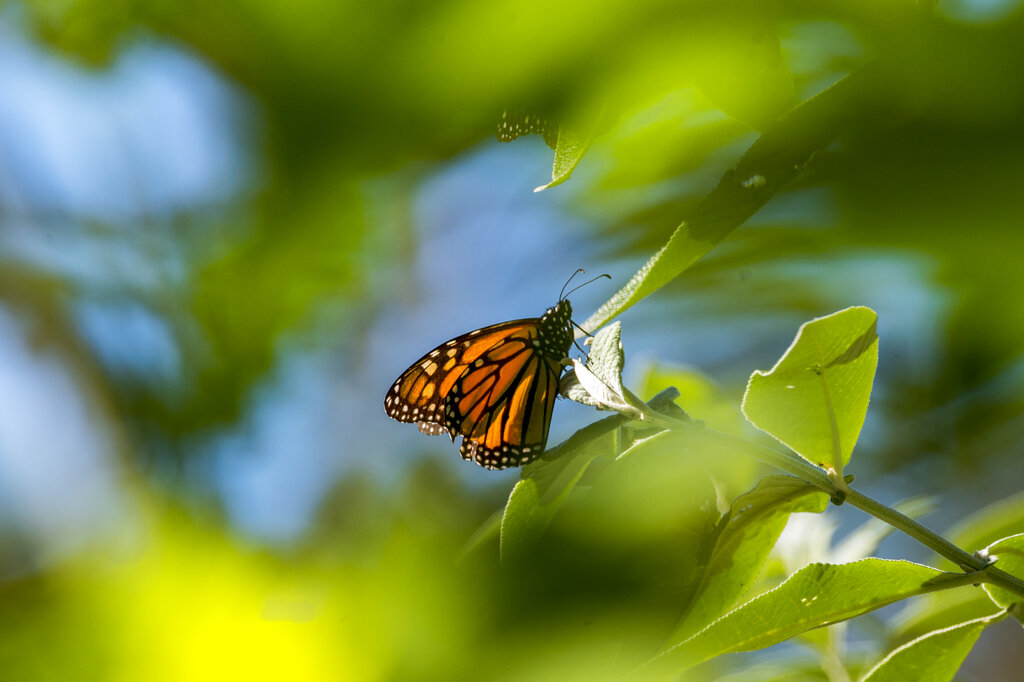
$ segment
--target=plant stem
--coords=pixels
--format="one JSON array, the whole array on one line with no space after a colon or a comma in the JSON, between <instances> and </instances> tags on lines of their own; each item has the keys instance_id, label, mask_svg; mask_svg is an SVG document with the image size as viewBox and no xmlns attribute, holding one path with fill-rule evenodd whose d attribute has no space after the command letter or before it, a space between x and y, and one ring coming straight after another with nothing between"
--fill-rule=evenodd
<instances>
[{"instance_id":1,"label":"plant stem","mask_svg":"<svg viewBox=\"0 0 1024 682\"><path fill-rule=\"evenodd\" d=\"M831 495L835 494L836 490L826 471L821 468L794 454L778 450L749 441L740 437L710 429L703 429L694 433L699 437L704 436L711 440L730 444L747 450L757 459L805 480L820 488Z\"/></svg>"},{"instance_id":2,"label":"plant stem","mask_svg":"<svg viewBox=\"0 0 1024 682\"><path fill-rule=\"evenodd\" d=\"M846 495L846 501L858 508L902 531L939 554L952 561L965 570L980 570L986 566L986 561L963 550L921 524L900 512L877 501L851 488Z\"/></svg>"},{"instance_id":3,"label":"plant stem","mask_svg":"<svg viewBox=\"0 0 1024 682\"><path fill-rule=\"evenodd\" d=\"M624 397L629 406L627 409L619 409L620 413L634 419L661 426L667 429L691 432L696 438L721 442L726 441L741 448L756 451L754 457L810 482L831 494L835 493L835 488L826 471L812 464L795 454L759 445L733 435L706 428L702 424L677 419L661 413L651 408L628 389L624 389Z\"/></svg>"},{"instance_id":4,"label":"plant stem","mask_svg":"<svg viewBox=\"0 0 1024 682\"><path fill-rule=\"evenodd\" d=\"M845 498L847 502L902 531L944 557L955 563L966 572L979 572L979 582L992 583L1024 597L1024 581L989 564L983 559L967 552L953 544L940 535L896 510L881 503L851 488Z\"/></svg>"},{"instance_id":5,"label":"plant stem","mask_svg":"<svg viewBox=\"0 0 1024 682\"><path fill-rule=\"evenodd\" d=\"M657 421L669 428L679 429L681 424L697 438L731 444L747 451L756 458L805 480L833 496L839 495L852 505L902 531L927 547L961 567L967 573L977 573L977 581L992 583L1024 597L1024 581L989 564L985 560L958 547L940 535L900 512L873 499L845 485L843 490L838 490L825 470L810 463L797 455L757 444L736 436L708 429L694 429L692 424L663 417Z\"/></svg>"}]
</instances>

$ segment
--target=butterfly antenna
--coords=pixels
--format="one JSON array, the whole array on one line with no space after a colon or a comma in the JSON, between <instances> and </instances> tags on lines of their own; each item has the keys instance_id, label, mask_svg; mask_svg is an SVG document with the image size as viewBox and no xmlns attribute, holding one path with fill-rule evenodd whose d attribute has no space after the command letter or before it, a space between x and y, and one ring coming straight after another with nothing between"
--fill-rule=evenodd
<instances>
[{"instance_id":1,"label":"butterfly antenna","mask_svg":"<svg viewBox=\"0 0 1024 682\"><path fill-rule=\"evenodd\" d=\"M608 274L602 274L575 287L568 292L563 296L560 297L560 301L561 300L570 295L577 290L597 280L602 278L606 278L611 279L611 276ZM582 269L581 269L576 272L582 272ZM567 282L566 286L569 284ZM563 289L564 292L564 286Z\"/></svg>"},{"instance_id":2,"label":"butterfly antenna","mask_svg":"<svg viewBox=\"0 0 1024 682\"><path fill-rule=\"evenodd\" d=\"M578 268L563 286L562 291L561 289L559 300L564 300L564 293L566 288L572 280L576 275L586 272L582 268Z\"/></svg>"}]
</instances>

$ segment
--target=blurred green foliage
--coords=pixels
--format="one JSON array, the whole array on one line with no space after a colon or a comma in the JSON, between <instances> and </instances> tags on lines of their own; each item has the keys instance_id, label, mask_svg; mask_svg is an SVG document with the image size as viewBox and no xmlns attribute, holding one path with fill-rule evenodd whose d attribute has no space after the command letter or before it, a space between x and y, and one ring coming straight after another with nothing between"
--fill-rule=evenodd
<instances>
[{"instance_id":1,"label":"blurred green foliage","mask_svg":"<svg viewBox=\"0 0 1024 682\"><path fill-rule=\"evenodd\" d=\"M891 410L927 411L981 387L960 415L904 434L905 456L1005 425L1018 403L985 385L1015 358L1024 323L997 303L1016 287L1014 178L1019 175L1021 96L1011 84L1022 59L1016 45L1023 15L1013 10L997 22L962 23L917 2L877 3L591 3L488 5L473 2L353 4L310 1L299 6L240 1L228 3L95 2L30 3L23 8L36 32L56 48L102 68L124 45L151 37L175 41L209 61L253 96L263 122L264 179L251 212L237 212L228 224L205 227L187 289L165 304L193 312L200 329L176 329L198 383L183 404L168 405L167 391L123 401L176 430L236 415L243 393L273 362L276 340L327 300L348 299L368 310L400 289L379 290L373 273L406 260L415 241L407 219L367 225L366 183L419 163L447 159L492 133L499 112L511 103L573 120L574 112L609 106L617 118L586 155L592 180L580 188L579 210L594 217L618 257L624 246L650 251L687 215L751 138L747 125L763 126L797 97L807 97L856 67L884 59L888 83L872 116L860 119L832 151L818 156L788 193L828 190L837 203L807 223L772 217L754 235L738 237L684 283L718 314L746 315L769 307L820 313L819 301L787 270L769 270L766 265L828 260L852 253L912 252L927 266L929 284L953 297L944 329L950 342L927 387L908 375L899 388L918 392L918 401L896 401ZM421 173L404 174L383 200L400 208ZM751 276L746 284L698 279L745 269ZM960 456L971 460L980 444L968 442ZM211 227L225 242L210 250Z\"/></svg>"},{"instance_id":2,"label":"blurred green foliage","mask_svg":"<svg viewBox=\"0 0 1024 682\"><path fill-rule=\"evenodd\" d=\"M699 372L653 364L642 381L644 400L672 384L689 414L722 431L741 433L738 380L777 356L798 322L858 303L894 312L879 321L879 335L900 327L899 310L917 324L917 287L938 301L929 331L906 334L907 346L880 346L880 387L872 403L876 432L857 463L895 471L925 462L918 479L949 495L948 480L971 486L995 468L1002 487L1019 482L1024 399L1018 368L1024 337L1017 186L1024 175L1024 94L1016 84L1023 65L1024 11L1014 3L998 18L969 21L971 5L921 1L725 2L433 2L42 0L5 4L6 18L62 56L102 73L130 46L160 42L197 56L240 91L248 107L235 121L252 152L254 184L228 202L119 226L98 225L91 216L70 216L63 243L89 240L103 253L125 249L154 280L140 286L113 276L100 287L66 270L0 254L0 299L83 387L98 428L109 432L132 516L113 535L54 558L27 529L0 528L1 667L13 679L615 679L658 651L679 623L715 549L707 542L733 498L754 485L758 468L733 454L653 441L609 421L578 469L559 471L558 514L544 519L544 533L501 565L494 518L509 490L499 482L474 490L437 461L416 458L387 482L350 470L329 494L312 529L286 549L272 550L236 535L190 461L209 455L201 438L242 421L257 389L292 348L330 349L355 368L370 356L367 328L386 304L416 297L414 198L426 177L491 140L500 114L508 107L541 113L564 126L553 169L569 208L589 220L593 248L627 269L651 255L683 220L690 220L752 145L797 104L865 67L881 75L831 136L820 138L778 186L770 185L748 207L726 202L739 218L707 245L710 255L663 290L631 318L676 339L709 322L746 340L710 369L721 387ZM75 324L74 306L83 301L132 301L166 322L182 365L174 376L123 376L102 363ZM974 600L944 595L886 635L898 641L987 612ZM797 652L785 669L750 667L746 679L820 679L816 654ZM715 660L692 674L712 679L745 665ZM639 442L629 458L606 457ZM989 515L986 526L1013 530Z\"/></svg>"}]
</instances>

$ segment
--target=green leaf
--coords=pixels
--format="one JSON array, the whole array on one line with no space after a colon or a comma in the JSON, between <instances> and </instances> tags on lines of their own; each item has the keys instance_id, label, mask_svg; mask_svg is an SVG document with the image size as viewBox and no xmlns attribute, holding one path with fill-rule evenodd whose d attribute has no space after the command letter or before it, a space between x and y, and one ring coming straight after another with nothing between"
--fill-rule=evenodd
<instances>
[{"instance_id":1,"label":"green leaf","mask_svg":"<svg viewBox=\"0 0 1024 682\"><path fill-rule=\"evenodd\" d=\"M793 575L778 587L757 597L720 618L689 639L660 655L648 664L660 671L677 672L722 654L760 649L788 639L809 629L845 620L909 597L961 583L953 582L951 576L932 568L904 561L894 561L872 558L848 564L810 564Z\"/></svg>"},{"instance_id":2,"label":"green leaf","mask_svg":"<svg viewBox=\"0 0 1024 682\"><path fill-rule=\"evenodd\" d=\"M624 393L621 376L624 363L624 353L621 341L621 322L616 322L603 328L597 332L592 341L587 363L589 369L620 396Z\"/></svg>"},{"instance_id":3,"label":"green leaf","mask_svg":"<svg viewBox=\"0 0 1024 682\"><path fill-rule=\"evenodd\" d=\"M655 601L666 619L678 615L680 607L691 599L700 577L700 570L721 515L716 504L717 493L707 466L688 449L690 444L684 433L663 431L634 443L613 461L587 471L586 489L576 489L559 512L540 551L529 556L530 565L544 561L568 548L575 548L572 557L562 557L561 563L574 564L587 573L576 578L584 584L596 582L600 596L615 590L629 611L629 592L617 592L621 584L634 582ZM661 641L672 620L662 620L658 627Z\"/></svg>"},{"instance_id":4,"label":"green leaf","mask_svg":"<svg viewBox=\"0 0 1024 682\"><path fill-rule=\"evenodd\" d=\"M997 557L996 567L1017 577L1024 577L1024 532L1000 540L992 544L985 550L990 557ZM1024 601L1024 597L992 584L984 583L982 587L989 596L998 606L1008 609Z\"/></svg>"},{"instance_id":5,"label":"green leaf","mask_svg":"<svg viewBox=\"0 0 1024 682\"><path fill-rule=\"evenodd\" d=\"M755 489L736 498L715 543L696 594L671 638L670 642L681 642L722 614L741 596L755 579L792 513L801 512L822 512L828 506L829 496L818 488L796 477L773 474L762 479Z\"/></svg>"},{"instance_id":6,"label":"green leaf","mask_svg":"<svg viewBox=\"0 0 1024 682\"><path fill-rule=\"evenodd\" d=\"M552 179L549 183L536 187L534 191L539 192L566 182L570 177L588 150L601 129L605 120L606 112L602 109L595 115L587 117L583 120L577 120L559 125L552 170Z\"/></svg>"},{"instance_id":7,"label":"green leaf","mask_svg":"<svg viewBox=\"0 0 1024 682\"><path fill-rule=\"evenodd\" d=\"M861 682L902 682L906 680L926 680L930 682L948 682L952 680L984 628L989 624L1005 617L1005 612L992 616L975 619L929 633L895 649L866 674Z\"/></svg>"},{"instance_id":8,"label":"green leaf","mask_svg":"<svg viewBox=\"0 0 1024 682\"><path fill-rule=\"evenodd\" d=\"M909 603L892 619L889 632L889 639L894 645L905 643L931 631L946 628L965 621L992 615L1000 611L981 589L937 592L923 596Z\"/></svg>"},{"instance_id":9,"label":"green leaf","mask_svg":"<svg viewBox=\"0 0 1024 682\"><path fill-rule=\"evenodd\" d=\"M500 550L503 561L516 556L535 544L547 528L565 499L593 460L601 455L612 459L617 455L614 431L630 420L621 415L613 415L579 430L565 441L522 469L522 478L513 489L501 520ZM663 408L679 394L673 390L665 390L648 403L655 409Z\"/></svg>"},{"instance_id":10,"label":"green leaf","mask_svg":"<svg viewBox=\"0 0 1024 682\"><path fill-rule=\"evenodd\" d=\"M561 378L559 384L559 392L562 397L588 406L597 407L600 401L592 395L591 391L582 382L576 372L576 361L573 360L574 367L569 368Z\"/></svg>"},{"instance_id":11,"label":"green leaf","mask_svg":"<svg viewBox=\"0 0 1024 682\"><path fill-rule=\"evenodd\" d=\"M878 357L877 314L867 307L853 307L802 325L792 345L771 370L753 372L741 408L749 421L785 444L810 462L835 469L838 475L849 460L865 418Z\"/></svg>"},{"instance_id":12,"label":"green leaf","mask_svg":"<svg viewBox=\"0 0 1024 682\"><path fill-rule=\"evenodd\" d=\"M544 533L567 496L594 458L601 455L615 456L610 435L616 428L627 421L623 416L616 415L590 425L550 452L558 457L551 460L538 460L523 468L522 478L512 490L501 521L500 536L500 551L503 562L513 558L534 545Z\"/></svg>"},{"instance_id":13,"label":"green leaf","mask_svg":"<svg viewBox=\"0 0 1024 682\"><path fill-rule=\"evenodd\" d=\"M582 404L595 407L600 410L605 409L620 411L629 407L622 395L614 390L592 371L582 361L574 359L573 366L560 383L562 394L566 397Z\"/></svg>"},{"instance_id":14,"label":"green leaf","mask_svg":"<svg viewBox=\"0 0 1024 682\"><path fill-rule=\"evenodd\" d=\"M590 351L585 365L577 359L573 361L574 367L560 381L560 392L566 397L577 402L602 409L606 408L621 409L628 407L621 377L624 361L624 354L620 338L621 334L621 324L617 322L600 330L593 338Z\"/></svg>"},{"instance_id":15,"label":"green leaf","mask_svg":"<svg viewBox=\"0 0 1024 682\"><path fill-rule=\"evenodd\" d=\"M975 590L962 593L930 595L908 606L899 617L899 625L894 634L897 641L909 639L924 632L993 613L998 608L983 590ZM953 544L971 551L985 548L1003 538L1020 532L1024 525L1024 492L992 503L963 519L943 533ZM955 567L954 563L944 558L939 558L940 566Z\"/></svg>"},{"instance_id":16,"label":"green leaf","mask_svg":"<svg viewBox=\"0 0 1024 682\"><path fill-rule=\"evenodd\" d=\"M588 329L596 329L680 275L754 214L803 169L813 156L862 115L865 105L873 106L884 73L879 67L869 66L853 73L817 95L799 104L772 124L744 155L735 167L725 173L716 187L675 231L668 241L626 284L581 325Z\"/></svg>"},{"instance_id":17,"label":"green leaf","mask_svg":"<svg viewBox=\"0 0 1024 682\"><path fill-rule=\"evenodd\" d=\"M538 134L542 136L547 146L553 150L557 147L558 130L559 126L556 121L534 109L517 107L505 108L498 123L496 134L498 140L507 143L525 135Z\"/></svg>"},{"instance_id":18,"label":"green leaf","mask_svg":"<svg viewBox=\"0 0 1024 682\"><path fill-rule=\"evenodd\" d=\"M761 663L753 662L738 670L730 671L728 675L715 679L731 682L829 682L832 678L828 677L823 669L820 657L813 657L809 651L785 656L773 657L771 661Z\"/></svg>"}]
</instances>

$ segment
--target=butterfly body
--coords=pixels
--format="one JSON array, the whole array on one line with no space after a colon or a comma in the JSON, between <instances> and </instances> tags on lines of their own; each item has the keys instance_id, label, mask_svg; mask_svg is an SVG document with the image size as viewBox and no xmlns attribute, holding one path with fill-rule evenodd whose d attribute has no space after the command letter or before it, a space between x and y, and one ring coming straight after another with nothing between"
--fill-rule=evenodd
<instances>
[{"instance_id":1,"label":"butterfly body","mask_svg":"<svg viewBox=\"0 0 1024 682\"><path fill-rule=\"evenodd\" d=\"M424 355L399 376L385 397L384 406L388 415L399 421L416 423L422 432L432 435L448 434L453 439L462 435L461 456L491 470L524 465L540 455L545 447L564 359L573 340L570 302L563 298L541 317L510 321L475 330L446 342Z\"/></svg>"}]
</instances>

